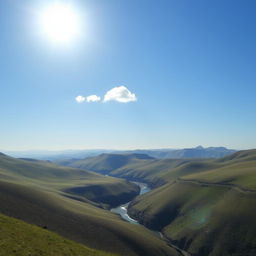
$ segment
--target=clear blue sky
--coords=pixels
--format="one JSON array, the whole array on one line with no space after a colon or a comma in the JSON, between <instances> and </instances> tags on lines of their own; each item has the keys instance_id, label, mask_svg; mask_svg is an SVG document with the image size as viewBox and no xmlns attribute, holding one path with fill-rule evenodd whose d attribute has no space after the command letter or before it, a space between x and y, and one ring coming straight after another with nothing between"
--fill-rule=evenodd
<instances>
[{"instance_id":1,"label":"clear blue sky","mask_svg":"<svg viewBox=\"0 0 256 256\"><path fill-rule=\"evenodd\" d=\"M86 28L78 39L72 45L59 47L50 43L47 39L41 37L35 14L48 1L22 0L0 1L0 103L1 119L0 132L1 136L0 149L11 150L35 149L118 148L180 148L200 145L207 146L225 146L239 149L256 147L256 70L256 0L248 0L99 0L69 1L80 13ZM97 94L102 97L111 88L122 85L126 87L137 96L137 101L128 103L111 102L76 103L75 96Z\"/></svg>"}]
</instances>

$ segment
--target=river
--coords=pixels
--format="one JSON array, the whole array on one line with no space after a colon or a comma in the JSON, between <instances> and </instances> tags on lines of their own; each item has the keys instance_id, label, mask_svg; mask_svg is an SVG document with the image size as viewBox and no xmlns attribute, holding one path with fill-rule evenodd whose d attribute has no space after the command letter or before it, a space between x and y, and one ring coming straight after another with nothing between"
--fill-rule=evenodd
<instances>
[{"instance_id":1,"label":"river","mask_svg":"<svg viewBox=\"0 0 256 256\"><path fill-rule=\"evenodd\" d=\"M130 203L129 201L128 203L121 205L115 208L112 208L110 211L114 213L119 214L122 218L123 219L131 223L132 224L139 224L138 221L135 220L130 217L127 212L127 209ZM151 190L148 186L147 184L139 182L132 182L134 183L140 187L140 195L144 194L150 191Z\"/></svg>"},{"instance_id":2,"label":"river","mask_svg":"<svg viewBox=\"0 0 256 256\"><path fill-rule=\"evenodd\" d=\"M130 217L127 212L127 209L131 201L127 203L111 209L110 211L114 213L118 214L125 220L132 224L135 224L140 225L138 222ZM149 230L166 242L167 244L177 251L180 255L185 256L191 256L191 254L175 245L167 238L160 232L148 229ZM147 184L138 182L132 182L134 183L139 186L140 186L140 193L139 195L145 194L151 190L148 186Z\"/></svg>"}]
</instances>

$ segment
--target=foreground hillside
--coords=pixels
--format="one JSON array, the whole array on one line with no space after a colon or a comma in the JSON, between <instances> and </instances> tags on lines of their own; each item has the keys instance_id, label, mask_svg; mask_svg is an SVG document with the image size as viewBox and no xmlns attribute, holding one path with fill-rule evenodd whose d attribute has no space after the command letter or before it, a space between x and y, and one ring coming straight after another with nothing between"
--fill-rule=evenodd
<instances>
[{"instance_id":1,"label":"foreground hillside","mask_svg":"<svg viewBox=\"0 0 256 256\"><path fill-rule=\"evenodd\" d=\"M117 254L130 256L147 255L151 256L160 255L167 255L174 256L179 254L153 233L141 226L137 225L132 225L120 219L120 217L108 211L101 208L102 198L108 194L114 197L119 197L124 192L131 190L137 190L137 186L124 180L108 177L82 170L58 166L53 164L40 161L30 160L22 160L9 157L5 155L0 155L0 212L8 216L14 217L35 225L42 227L47 227L48 231L53 231L66 238L77 242L98 250ZM97 186L96 190L83 191L83 189L92 186ZM82 191L66 191L66 189L82 188ZM100 199L100 203L94 202L96 196ZM96 192L100 189L101 193Z\"/></svg>"},{"instance_id":2,"label":"foreground hillside","mask_svg":"<svg viewBox=\"0 0 256 256\"><path fill-rule=\"evenodd\" d=\"M54 233L42 228L32 225L26 223L22 221L0 214L0 239L1 243L0 250L0 256L25 256L29 255L38 256L67 256L65 255L74 256L80 255L93 256L109 256L114 255L91 249L82 245L66 239Z\"/></svg>"},{"instance_id":3,"label":"foreground hillside","mask_svg":"<svg viewBox=\"0 0 256 256\"><path fill-rule=\"evenodd\" d=\"M247 255L249 256L256 255L256 221L255 217L256 205L256 150L251 150L247 151L242 151L221 159L198 162L185 163L173 168L161 175L165 180L170 179L166 184L157 188L149 193L136 198L130 206L129 212L132 217L137 219L146 226L161 231L165 237L193 255L204 256L224 256L231 255L242 256Z\"/></svg>"}]
</instances>

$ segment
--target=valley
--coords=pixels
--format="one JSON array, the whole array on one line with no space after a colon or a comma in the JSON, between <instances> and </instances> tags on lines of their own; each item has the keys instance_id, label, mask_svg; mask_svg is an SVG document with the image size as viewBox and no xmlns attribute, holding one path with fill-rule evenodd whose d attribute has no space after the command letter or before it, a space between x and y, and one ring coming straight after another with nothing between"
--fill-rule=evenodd
<instances>
[{"instance_id":1,"label":"valley","mask_svg":"<svg viewBox=\"0 0 256 256\"><path fill-rule=\"evenodd\" d=\"M110 211L114 213L119 214L122 218L123 219L131 223L132 224L138 224L138 221L137 221L133 219L128 215L127 210L128 207L131 202L131 201L114 208L113 207ZM133 182L134 183L140 187L140 191L139 195L142 195L150 191L151 189L145 183Z\"/></svg>"},{"instance_id":2,"label":"valley","mask_svg":"<svg viewBox=\"0 0 256 256\"><path fill-rule=\"evenodd\" d=\"M151 159L139 158L135 155L129 155L128 159L124 165L119 165L117 169L109 167L114 156L101 155L97 158L85 159L82 168L88 167L99 173L103 171L109 175L145 182L154 189L150 192L135 198L129 205L128 210L129 216L148 228L162 232L165 237L175 245L193 255L231 255L234 250L239 256L245 253L253 255L255 246L254 236L255 222L253 216L255 201L255 182L256 150L239 151L227 157L216 159ZM247 236L243 236L243 229L247 230ZM241 241L238 248L236 242L237 238ZM239 223L239 229L235 228L236 223ZM107 168L100 169L106 164ZM232 232L233 236L227 235ZM250 224L248 227L248 219Z\"/></svg>"},{"instance_id":3,"label":"valley","mask_svg":"<svg viewBox=\"0 0 256 256\"><path fill-rule=\"evenodd\" d=\"M230 255L234 252L242 256L245 251L250 256L255 252L256 244L255 238L256 223L254 219L256 200L255 180L256 176L256 150L238 152L224 158L212 159L157 159L141 154L105 154L90 158L80 159L71 164L75 166L61 166L46 161L27 159L17 159L1 154L0 159L0 173L1 177L0 196L0 205L1 213L47 229L69 239L97 250L120 255L168 255L223 256ZM236 242L238 238L240 242L238 247Z\"/></svg>"},{"instance_id":4,"label":"valley","mask_svg":"<svg viewBox=\"0 0 256 256\"><path fill-rule=\"evenodd\" d=\"M57 233L66 238L87 246L94 249L120 255L177 255L176 251L169 247L159 238L142 226L132 226L119 218L116 214L112 213L108 210L111 206L105 202L105 196L107 193L114 198L116 198L119 205L123 193L130 190L139 194L139 187L124 180L105 176L82 170L63 167L46 162L15 159L2 154L0 157L0 172L1 176L0 187L0 205L1 213L40 227L45 227L50 231ZM84 184L101 186L104 192L99 194L93 191L89 192L76 194L71 194L65 191L68 187L80 186ZM96 202L91 200L96 198Z\"/></svg>"}]
</instances>

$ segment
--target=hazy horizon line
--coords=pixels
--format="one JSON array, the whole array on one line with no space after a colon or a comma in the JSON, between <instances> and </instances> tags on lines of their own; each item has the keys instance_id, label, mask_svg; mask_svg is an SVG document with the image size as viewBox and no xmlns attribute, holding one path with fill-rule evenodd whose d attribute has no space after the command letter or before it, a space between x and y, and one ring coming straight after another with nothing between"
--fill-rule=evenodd
<instances>
[{"instance_id":1,"label":"hazy horizon line","mask_svg":"<svg viewBox=\"0 0 256 256\"><path fill-rule=\"evenodd\" d=\"M34 149L0 149L0 152L54 152L73 151L101 151L99 150L108 151L125 151L144 150L179 150L184 149L201 147L205 149L208 148L216 148L221 147L233 150L245 150L254 149L252 148L239 148L224 146L208 146L196 145L198 146L194 146L174 147L150 147L122 148L74 148L53 149L38 149L40 148Z\"/></svg>"}]
</instances>

